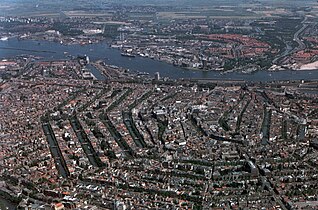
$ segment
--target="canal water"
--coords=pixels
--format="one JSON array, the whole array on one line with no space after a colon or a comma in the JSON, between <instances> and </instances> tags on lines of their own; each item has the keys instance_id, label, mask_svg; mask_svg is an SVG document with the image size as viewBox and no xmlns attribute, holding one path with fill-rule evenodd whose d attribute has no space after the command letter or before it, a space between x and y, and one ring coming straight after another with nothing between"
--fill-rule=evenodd
<instances>
[{"instance_id":1,"label":"canal water","mask_svg":"<svg viewBox=\"0 0 318 210\"><path fill-rule=\"evenodd\" d=\"M17 206L1 197L0 198L0 210L13 210L17 209Z\"/></svg>"},{"instance_id":2,"label":"canal water","mask_svg":"<svg viewBox=\"0 0 318 210\"><path fill-rule=\"evenodd\" d=\"M281 80L318 79L318 70L308 71L278 71L276 72L260 71L250 74L235 73L237 72L223 74L216 71L201 71L187 70L170 65L166 63L146 58L138 57L132 58L121 56L120 51L119 50L110 48L108 44L104 42L96 44L86 45L62 45L56 42L25 40L20 40L13 38L6 41L0 41L0 58L6 58L13 57L17 55L29 54L41 57L45 60L64 59L68 56L88 55L91 60L104 60L107 64L114 65L135 71L146 72L153 76L156 72L160 72L160 77L168 77L176 79L181 78L193 78L216 79L224 79L254 81L270 81ZM96 75L100 79L104 78Z\"/></svg>"}]
</instances>

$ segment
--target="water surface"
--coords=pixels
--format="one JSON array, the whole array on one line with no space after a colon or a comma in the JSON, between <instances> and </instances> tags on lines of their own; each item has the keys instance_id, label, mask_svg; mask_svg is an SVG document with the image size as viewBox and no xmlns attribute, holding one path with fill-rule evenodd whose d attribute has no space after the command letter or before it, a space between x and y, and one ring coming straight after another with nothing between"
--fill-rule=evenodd
<instances>
[{"instance_id":1,"label":"water surface","mask_svg":"<svg viewBox=\"0 0 318 210\"><path fill-rule=\"evenodd\" d=\"M198 78L226 80L231 80L262 81L289 80L298 80L302 79L307 80L314 79L318 79L318 70L304 71L294 71L290 70L273 72L263 71L258 71L251 74L245 74L234 72L225 74L215 71L201 71L187 70L162 62L146 58L139 57L133 58L125 57L121 55L119 50L110 48L108 44L104 42L96 44L86 45L62 45L56 42L25 40L18 40L13 38L6 41L0 41L0 58L4 58L13 57L18 55L29 54L41 57L45 60L65 59L69 56L88 55L92 61L102 60L109 64L114 65L135 71L146 72L153 76L156 72L160 72L160 77L168 77L176 79L183 78ZM98 78L103 79L99 75Z\"/></svg>"}]
</instances>

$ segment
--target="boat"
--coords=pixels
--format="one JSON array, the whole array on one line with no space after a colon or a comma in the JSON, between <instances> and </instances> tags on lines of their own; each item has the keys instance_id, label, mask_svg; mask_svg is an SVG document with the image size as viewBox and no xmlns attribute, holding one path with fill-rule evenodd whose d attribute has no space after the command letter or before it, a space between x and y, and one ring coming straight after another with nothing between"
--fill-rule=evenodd
<instances>
[{"instance_id":1,"label":"boat","mask_svg":"<svg viewBox=\"0 0 318 210\"><path fill-rule=\"evenodd\" d=\"M121 53L122 56L129 57L134 57L136 56L130 53L123 53L125 52Z\"/></svg>"},{"instance_id":2,"label":"boat","mask_svg":"<svg viewBox=\"0 0 318 210\"><path fill-rule=\"evenodd\" d=\"M147 72L143 72L137 71L137 75L141 76L148 75L150 74Z\"/></svg>"},{"instance_id":3,"label":"boat","mask_svg":"<svg viewBox=\"0 0 318 210\"><path fill-rule=\"evenodd\" d=\"M0 40L1 41L8 41L9 38L7 37L2 37Z\"/></svg>"}]
</instances>

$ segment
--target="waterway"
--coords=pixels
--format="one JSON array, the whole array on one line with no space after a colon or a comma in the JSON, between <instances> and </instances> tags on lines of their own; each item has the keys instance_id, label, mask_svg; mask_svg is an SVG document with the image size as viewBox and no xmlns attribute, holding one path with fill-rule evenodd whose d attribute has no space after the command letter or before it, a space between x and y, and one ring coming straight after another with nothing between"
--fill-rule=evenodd
<instances>
[{"instance_id":1,"label":"waterway","mask_svg":"<svg viewBox=\"0 0 318 210\"><path fill-rule=\"evenodd\" d=\"M43 123L42 127L47 139L51 153L54 159L56 164L56 168L58 169L59 173L62 177L66 178L69 176L69 172L63 156L58 144L55 136L51 126L49 123Z\"/></svg>"},{"instance_id":2,"label":"waterway","mask_svg":"<svg viewBox=\"0 0 318 210\"><path fill-rule=\"evenodd\" d=\"M176 79L179 78L198 78L211 79L228 80L226 79L235 80L258 81L292 80L297 80L302 79L307 80L314 79L318 79L318 70L306 71L292 71L290 70L273 72L263 71L258 71L251 74L245 74L234 72L225 74L215 71L201 71L187 70L170 65L166 63L146 58L139 57L133 58L125 57L121 55L119 50L110 48L106 42L88 45L62 45L56 42L25 40L20 40L13 38L6 41L0 41L0 58L10 58L18 55L29 54L41 57L45 60L64 59L69 56L88 55L91 60L104 60L107 64L114 65L135 71L146 72L153 76L156 72L160 72L160 77L168 77ZM98 79L102 79L105 77L101 77L95 74Z\"/></svg>"},{"instance_id":3,"label":"waterway","mask_svg":"<svg viewBox=\"0 0 318 210\"><path fill-rule=\"evenodd\" d=\"M1 197L0 198L0 209L3 210L1 209L8 210L13 210L17 209L17 205L15 205L12 203L8 201Z\"/></svg>"}]
</instances>

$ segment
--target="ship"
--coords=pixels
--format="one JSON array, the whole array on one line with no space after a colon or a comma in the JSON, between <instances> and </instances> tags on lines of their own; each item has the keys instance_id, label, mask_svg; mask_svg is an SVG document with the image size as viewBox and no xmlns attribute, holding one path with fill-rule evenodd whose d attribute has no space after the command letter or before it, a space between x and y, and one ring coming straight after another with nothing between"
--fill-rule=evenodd
<instances>
[{"instance_id":1,"label":"ship","mask_svg":"<svg viewBox=\"0 0 318 210\"><path fill-rule=\"evenodd\" d=\"M125 52L121 53L122 56L129 57L135 57L135 55L130 53L126 53Z\"/></svg>"},{"instance_id":2,"label":"ship","mask_svg":"<svg viewBox=\"0 0 318 210\"><path fill-rule=\"evenodd\" d=\"M137 71L137 75L140 76L149 75L149 73L147 72L143 72Z\"/></svg>"},{"instance_id":3,"label":"ship","mask_svg":"<svg viewBox=\"0 0 318 210\"><path fill-rule=\"evenodd\" d=\"M2 37L1 39L0 37L0 41L8 41L9 38L7 37Z\"/></svg>"}]
</instances>

